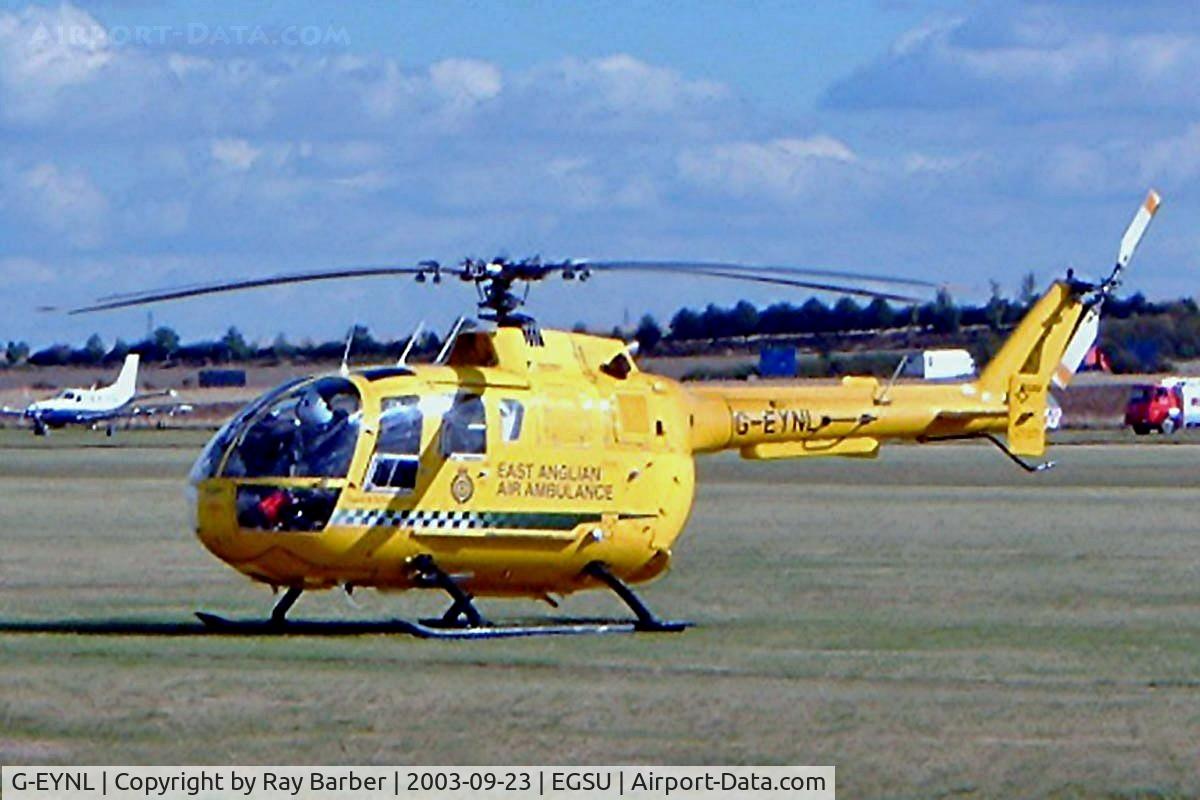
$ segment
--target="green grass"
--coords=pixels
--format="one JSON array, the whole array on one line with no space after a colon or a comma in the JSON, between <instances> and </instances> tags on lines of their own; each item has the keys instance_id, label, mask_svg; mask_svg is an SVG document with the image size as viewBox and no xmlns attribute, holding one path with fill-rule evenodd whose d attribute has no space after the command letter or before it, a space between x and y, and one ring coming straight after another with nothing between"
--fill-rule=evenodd
<instances>
[{"instance_id":1,"label":"green grass","mask_svg":"<svg viewBox=\"0 0 1200 800\"><path fill-rule=\"evenodd\" d=\"M700 496L670 575L644 589L644 597L664 615L692 618L700 625L684 634L450 643L381 636L273 639L0 633L0 762L147 763L835 763L844 797L1183 797L1200 792L1194 740L1200 727L1200 548L1193 520L1200 496L1195 447L1107 446L1058 447L1059 470L1025 476L987 447L894 447L877 462L744 463L726 456L702 461ZM196 607L244 616L265 614L271 597L207 555L189 533L181 486L202 436L174 433L103 436L75 431L43 440L0 433L0 622L124 619L184 623ZM360 618L426 614L444 605L440 596L362 594L356 610L335 594L305 596L294 611L297 616ZM615 602L599 594L570 598L564 612L615 613ZM487 609L499 615L538 613L532 603L492 601Z\"/></svg>"}]
</instances>

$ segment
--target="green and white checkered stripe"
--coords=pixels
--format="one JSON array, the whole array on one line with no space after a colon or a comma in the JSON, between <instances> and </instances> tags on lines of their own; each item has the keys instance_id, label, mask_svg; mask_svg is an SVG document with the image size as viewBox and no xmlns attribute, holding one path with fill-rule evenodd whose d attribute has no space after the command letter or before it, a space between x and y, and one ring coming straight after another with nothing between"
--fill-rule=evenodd
<instances>
[{"instance_id":1,"label":"green and white checkered stripe","mask_svg":"<svg viewBox=\"0 0 1200 800\"><path fill-rule=\"evenodd\" d=\"M344 508L336 510L329 525L360 527L388 527L456 531L498 529L523 529L569 531L581 524L602 521L599 514L544 512L479 512L448 510L401 510Z\"/></svg>"}]
</instances>

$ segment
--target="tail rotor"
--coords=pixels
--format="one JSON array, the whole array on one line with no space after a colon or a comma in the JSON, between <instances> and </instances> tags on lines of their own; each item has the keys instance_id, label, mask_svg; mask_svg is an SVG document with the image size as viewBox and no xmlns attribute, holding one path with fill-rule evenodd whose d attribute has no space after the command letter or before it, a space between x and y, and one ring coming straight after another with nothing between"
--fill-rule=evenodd
<instances>
[{"instance_id":1,"label":"tail rotor","mask_svg":"<svg viewBox=\"0 0 1200 800\"><path fill-rule=\"evenodd\" d=\"M1111 275L1099 286L1099 291L1102 296L1108 296L1120 286L1122 274L1127 267L1151 222L1161 204L1161 198L1157 191L1150 189L1145 199L1127 228L1121 240L1116 262Z\"/></svg>"}]
</instances>

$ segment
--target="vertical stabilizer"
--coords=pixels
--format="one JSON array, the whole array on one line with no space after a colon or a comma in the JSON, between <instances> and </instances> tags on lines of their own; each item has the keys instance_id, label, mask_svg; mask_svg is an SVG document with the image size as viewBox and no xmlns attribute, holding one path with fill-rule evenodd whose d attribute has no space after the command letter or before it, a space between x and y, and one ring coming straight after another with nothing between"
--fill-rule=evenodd
<instances>
[{"instance_id":1,"label":"vertical stabilizer","mask_svg":"<svg viewBox=\"0 0 1200 800\"><path fill-rule=\"evenodd\" d=\"M1103 300L1114 291L1161 203L1159 195L1152 189L1135 214L1120 242L1116 264L1110 277L1098 286L1080 282L1069 275L1066 281L1056 282L1030 310L980 376L979 385L985 392L1004 396L1009 411L1008 430L1009 447L1016 455L1040 455L1045 447L1045 420L1050 384L1065 389L1098 335Z\"/></svg>"},{"instance_id":2,"label":"vertical stabilizer","mask_svg":"<svg viewBox=\"0 0 1200 800\"><path fill-rule=\"evenodd\" d=\"M1056 282L1031 309L983 371L978 382L986 391L1003 392L1007 390L1011 377L1017 374L1024 374L1049 384L1066 350L1084 310L1069 285L1063 282Z\"/></svg>"},{"instance_id":3,"label":"vertical stabilizer","mask_svg":"<svg viewBox=\"0 0 1200 800\"><path fill-rule=\"evenodd\" d=\"M130 353L126 357L116 381L111 388L113 392L121 398L123 402L131 398L136 394L137 378L139 363L139 355L135 353Z\"/></svg>"}]
</instances>

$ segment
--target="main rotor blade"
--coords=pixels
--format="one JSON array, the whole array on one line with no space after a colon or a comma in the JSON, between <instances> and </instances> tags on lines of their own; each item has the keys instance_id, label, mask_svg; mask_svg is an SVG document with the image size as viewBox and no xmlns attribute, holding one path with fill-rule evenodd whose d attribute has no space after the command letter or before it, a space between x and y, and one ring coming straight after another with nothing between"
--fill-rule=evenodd
<instances>
[{"instance_id":1,"label":"main rotor blade","mask_svg":"<svg viewBox=\"0 0 1200 800\"><path fill-rule=\"evenodd\" d=\"M221 293L238 291L255 288L350 278L424 274L435 272L431 267L365 266L312 272L287 274L245 280L178 287L160 290L113 295L100 298L101 302L88 306L71 309L68 313L72 315ZM457 274L457 268L440 268L441 273Z\"/></svg>"},{"instance_id":2,"label":"main rotor blade","mask_svg":"<svg viewBox=\"0 0 1200 800\"><path fill-rule=\"evenodd\" d=\"M663 272L677 275L685 272L689 275L786 286L833 293L891 300L904 303L921 303L923 299L910 296L845 285L753 274L719 269L694 268L683 270L662 266L622 266L623 271Z\"/></svg>"},{"instance_id":3,"label":"main rotor blade","mask_svg":"<svg viewBox=\"0 0 1200 800\"><path fill-rule=\"evenodd\" d=\"M657 261L581 261L572 265L597 271L610 270L645 270L668 271L687 273L699 270L717 270L769 276L774 275L789 275L891 284L927 288L940 288L942 284L918 279L849 271L776 265L753 265L723 262Z\"/></svg>"}]
</instances>

